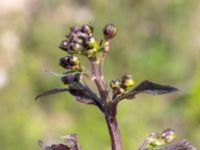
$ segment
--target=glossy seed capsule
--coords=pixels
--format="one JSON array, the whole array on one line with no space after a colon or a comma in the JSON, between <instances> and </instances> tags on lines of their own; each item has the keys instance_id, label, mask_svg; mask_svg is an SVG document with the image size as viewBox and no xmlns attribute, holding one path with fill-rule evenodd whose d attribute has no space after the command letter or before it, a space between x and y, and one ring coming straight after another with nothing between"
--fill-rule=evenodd
<instances>
[{"instance_id":1,"label":"glossy seed capsule","mask_svg":"<svg viewBox=\"0 0 200 150\"><path fill-rule=\"evenodd\" d=\"M121 83L123 89L124 87L126 89L130 87L134 86L135 83L134 80L133 80L131 75L127 75L127 74L123 76L122 79L122 85Z\"/></svg>"},{"instance_id":2,"label":"glossy seed capsule","mask_svg":"<svg viewBox=\"0 0 200 150\"><path fill-rule=\"evenodd\" d=\"M173 142L175 140L176 136L175 132L173 132L175 131L171 129L167 129L162 132L161 137L165 142L166 143L168 144Z\"/></svg>"},{"instance_id":3,"label":"glossy seed capsule","mask_svg":"<svg viewBox=\"0 0 200 150\"><path fill-rule=\"evenodd\" d=\"M76 43L72 46L73 48L72 47L73 51L76 51L74 52L79 53L83 48L83 46L81 44L77 43Z\"/></svg>"},{"instance_id":4,"label":"glossy seed capsule","mask_svg":"<svg viewBox=\"0 0 200 150\"><path fill-rule=\"evenodd\" d=\"M61 77L61 82L62 80L63 84L67 84L66 85L71 83L74 82L74 75L72 74L67 74L69 75L65 75Z\"/></svg>"},{"instance_id":5,"label":"glossy seed capsule","mask_svg":"<svg viewBox=\"0 0 200 150\"><path fill-rule=\"evenodd\" d=\"M68 41L67 40L63 40L60 44L59 48L65 51L69 49L70 45Z\"/></svg>"},{"instance_id":6,"label":"glossy seed capsule","mask_svg":"<svg viewBox=\"0 0 200 150\"><path fill-rule=\"evenodd\" d=\"M80 64L80 60L78 59L79 58L73 55L70 55L68 58L69 63L73 65L79 65Z\"/></svg>"},{"instance_id":7,"label":"glossy seed capsule","mask_svg":"<svg viewBox=\"0 0 200 150\"><path fill-rule=\"evenodd\" d=\"M81 82L79 81L83 80L83 75L80 73L76 73L74 76L74 82Z\"/></svg>"},{"instance_id":8,"label":"glossy seed capsule","mask_svg":"<svg viewBox=\"0 0 200 150\"><path fill-rule=\"evenodd\" d=\"M83 25L81 29L82 32L88 34L88 35L92 33L93 33L93 26L89 25L85 24L87 25Z\"/></svg>"},{"instance_id":9,"label":"glossy seed capsule","mask_svg":"<svg viewBox=\"0 0 200 150\"><path fill-rule=\"evenodd\" d=\"M112 80L110 84L110 86L112 89L116 88L120 88L120 84L121 84L119 80Z\"/></svg>"},{"instance_id":10,"label":"glossy seed capsule","mask_svg":"<svg viewBox=\"0 0 200 150\"><path fill-rule=\"evenodd\" d=\"M117 32L117 28L112 24L108 24L104 27L103 32L105 40L108 40L114 38Z\"/></svg>"},{"instance_id":11,"label":"glossy seed capsule","mask_svg":"<svg viewBox=\"0 0 200 150\"><path fill-rule=\"evenodd\" d=\"M60 58L59 63L59 65L66 69L74 70L78 70L80 67L80 59L79 61L78 57L72 55L68 55L70 56L67 56Z\"/></svg>"},{"instance_id":12,"label":"glossy seed capsule","mask_svg":"<svg viewBox=\"0 0 200 150\"><path fill-rule=\"evenodd\" d=\"M85 41L85 43L88 48L88 49L97 48L98 48L98 43L95 39L95 38L92 37L88 39Z\"/></svg>"}]
</instances>

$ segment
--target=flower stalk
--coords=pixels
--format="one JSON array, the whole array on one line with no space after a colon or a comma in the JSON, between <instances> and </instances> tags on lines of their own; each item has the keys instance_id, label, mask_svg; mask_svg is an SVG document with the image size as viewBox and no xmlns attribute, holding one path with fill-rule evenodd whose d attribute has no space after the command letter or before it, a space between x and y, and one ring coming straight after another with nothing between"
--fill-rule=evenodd
<instances>
[{"instance_id":1,"label":"flower stalk","mask_svg":"<svg viewBox=\"0 0 200 150\"><path fill-rule=\"evenodd\" d=\"M70 32L66 35L66 39L63 40L60 45L59 48L68 54L67 56L60 58L59 65L66 70L61 77L61 80L66 87L62 89L63 88L56 88L45 92L38 95L36 98L37 99L41 97L62 92L67 92L74 96L78 102L97 106L101 111L105 117L110 137L111 145L112 150L123 150L122 145L120 131L118 124L117 117L117 107L120 101L127 99L134 99L136 95L140 94L145 93L156 95L164 94L174 92L179 90L171 86L164 85L145 80L140 83L136 86L132 76L128 74L123 75L120 79L110 81L110 88L104 79L104 76L102 66L103 62L110 50L110 44L111 40L115 37L117 32L117 28L112 24L107 24L103 29L103 38L99 43L95 38L93 33L94 29L92 25L82 25L81 27L75 26L70 28ZM68 146L61 144L51 146L52 150L60 150L61 148L65 148L68 150L81 150L80 146L77 142L77 138L75 135L67 136L67 142L73 143L72 145ZM86 72L80 61L78 56L85 56L89 60L91 67L90 73ZM84 78L85 76L89 77L95 84L99 92L97 93L89 87L87 85ZM162 136L167 138L161 141L166 141L171 142L172 133L170 129L170 132L167 132ZM144 143L138 150L142 150L142 147L146 146ZM40 143L41 147L46 147L41 144Z\"/></svg>"}]
</instances>

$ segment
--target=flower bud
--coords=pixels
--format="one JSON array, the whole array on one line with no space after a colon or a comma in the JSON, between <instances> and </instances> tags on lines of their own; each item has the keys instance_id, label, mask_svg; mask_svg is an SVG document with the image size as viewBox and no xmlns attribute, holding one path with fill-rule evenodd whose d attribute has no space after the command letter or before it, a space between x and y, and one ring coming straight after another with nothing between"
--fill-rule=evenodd
<instances>
[{"instance_id":1,"label":"flower bud","mask_svg":"<svg viewBox=\"0 0 200 150\"><path fill-rule=\"evenodd\" d=\"M103 32L105 40L108 40L114 38L114 36L115 36L117 32L117 28L112 24L108 24L104 27Z\"/></svg>"},{"instance_id":2,"label":"flower bud","mask_svg":"<svg viewBox=\"0 0 200 150\"><path fill-rule=\"evenodd\" d=\"M90 49L86 50L86 53L88 54L86 54L88 58L91 57L95 56L97 54L98 50L95 48Z\"/></svg>"},{"instance_id":3,"label":"flower bud","mask_svg":"<svg viewBox=\"0 0 200 150\"><path fill-rule=\"evenodd\" d=\"M120 84L121 84L119 80L112 80L110 84L110 86L112 89L119 88L120 88Z\"/></svg>"},{"instance_id":4,"label":"flower bud","mask_svg":"<svg viewBox=\"0 0 200 150\"><path fill-rule=\"evenodd\" d=\"M157 147L158 146L163 145L163 142L159 139L153 138L149 141L149 145L153 147Z\"/></svg>"},{"instance_id":5,"label":"flower bud","mask_svg":"<svg viewBox=\"0 0 200 150\"><path fill-rule=\"evenodd\" d=\"M72 74L67 74L69 75L65 75L61 77L61 82L62 80L63 84L67 84L66 85L71 83L74 82L74 75Z\"/></svg>"},{"instance_id":6,"label":"flower bud","mask_svg":"<svg viewBox=\"0 0 200 150\"><path fill-rule=\"evenodd\" d=\"M112 90L113 95L113 99L118 96L124 93L125 91L122 87L121 89L121 84L120 80L112 80L110 84L110 86Z\"/></svg>"},{"instance_id":7,"label":"flower bud","mask_svg":"<svg viewBox=\"0 0 200 150\"><path fill-rule=\"evenodd\" d=\"M93 33L93 26L89 25L85 24L87 25L83 25L81 29L82 32L88 34L88 35Z\"/></svg>"},{"instance_id":8,"label":"flower bud","mask_svg":"<svg viewBox=\"0 0 200 150\"><path fill-rule=\"evenodd\" d=\"M83 80L83 75L81 73L78 73L74 74L74 82L81 82L79 81Z\"/></svg>"},{"instance_id":9,"label":"flower bud","mask_svg":"<svg viewBox=\"0 0 200 150\"><path fill-rule=\"evenodd\" d=\"M133 86L135 84L134 81L135 80L133 80L131 75L127 75L127 74L123 76L122 79L122 85L121 83L122 88L126 89Z\"/></svg>"},{"instance_id":10,"label":"flower bud","mask_svg":"<svg viewBox=\"0 0 200 150\"><path fill-rule=\"evenodd\" d=\"M83 48L83 46L82 45L78 43L74 43L72 47L72 48L75 53L79 53Z\"/></svg>"},{"instance_id":11,"label":"flower bud","mask_svg":"<svg viewBox=\"0 0 200 150\"><path fill-rule=\"evenodd\" d=\"M164 144L162 139L160 138L160 134L154 132L150 134L148 138L148 142L149 146L154 147L156 147Z\"/></svg>"},{"instance_id":12,"label":"flower bud","mask_svg":"<svg viewBox=\"0 0 200 150\"><path fill-rule=\"evenodd\" d=\"M60 58L59 65L66 69L75 70L81 69L80 68L80 59L79 61L78 57L72 55L68 55L70 56L67 56Z\"/></svg>"},{"instance_id":13,"label":"flower bud","mask_svg":"<svg viewBox=\"0 0 200 150\"><path fill-rule=\"evenodd\" d=\"M97 48L98 48L98 43L95 39L95 38L92 37L88 39L85 41L85 43L88 48L88 49Z\"/></svg>"},{"instance_id":14,"label":"flower bud","mask_svg":"<svg viewBox=\"0 0 200 150\"><path fill-rule=\"evenodd\" d=\"M161 137L165 142L166 143L168 144L173 142L175 140L176 136L176 135L174 131L175 130L170 129L166 129L162 132Z\"/></svg>"},{"instance_id":15,"label":"flower bud","mask_svg":"<svg viewBox=\"0 0 200 150\"><path fill-rule=\"evenodd\" d=\"M76 33L80 31L80 30L79 26L72 26L71 28L70 26L70 31L74 33Z\"/></svg>"},{"instance_id":16,"label":"flower bud","mask_svg":"<svg viewBox=\"0 0 200 150\"><path fill-rule=\"evenodd\" d=\"M70 45L68 41L67 40L63 40L60 45L59 48L65 51L67 51L69 49Z\"/></svg>"}]
</instances>

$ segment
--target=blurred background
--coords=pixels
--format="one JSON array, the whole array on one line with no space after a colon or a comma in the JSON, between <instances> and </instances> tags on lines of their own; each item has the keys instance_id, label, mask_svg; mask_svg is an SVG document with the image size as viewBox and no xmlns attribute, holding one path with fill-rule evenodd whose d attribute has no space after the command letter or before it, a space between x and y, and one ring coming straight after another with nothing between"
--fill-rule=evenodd
<instances>
[{"instance_id":1,"label":"blurred background","mask_svg":"<svg viewBox=\"0 0 200 150\"><path fill-rule=\"evenodd\" d=\"M59 57L67 55L57 47L63 39L70 26L91 23L95 26L95 31L96 37L101 38L104 25L111 22L116 25L118 29L118 33L111 43L111 51L105 62L104 71L108 82L112 79L120 78L125 73L133 74L136 84L145 79L172 85L181 89L178 93L162 96L139 95L135 100L122 102L118 109L118 117L121 130L123 145L125 150L136 149L146 136L151 132L160 132L166 128L172 128L177 132L178 140L185 138L198 147L200 147L200 40L200 1L196 0L121 0L35 0L0 0L0 96L0 149L7 150L34 150L38 149L37 140L41 139L47 142L48 144L60 141L60 137L67 134L74 133L78 134L79 141L82 146L83 150L110 150L110 143L106 125L103 116L96 107L81 104L76 102L73 97L66 93L58 94L44 98L40 101L34 101L34 97L41 92L57 87L64 87L59 78L49 74L45 70L51 70L61 74L65 71L58 64Z\"/></svg>"}]
</instances>

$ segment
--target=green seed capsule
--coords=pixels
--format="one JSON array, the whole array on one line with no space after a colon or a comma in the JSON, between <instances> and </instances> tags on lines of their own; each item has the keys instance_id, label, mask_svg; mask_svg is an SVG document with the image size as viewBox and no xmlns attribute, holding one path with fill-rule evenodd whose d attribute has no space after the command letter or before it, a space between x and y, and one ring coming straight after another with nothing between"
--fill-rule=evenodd
<instances>
[{"instance_id":1,"label":"green seed capsule","mask_svg":"<svg viewBox=\"0 0 200 150\"><path fill-rule=\"evenodd\" d=\"M133 80L131 75L124 75L122 78L122 85L121 83L122 88L126 89L130 87L134 86L135 83L134 80Z\"/></svg>"},{"instance_id":2,"label":"green seed capsule","mask_svg":"<svg viewBox=\"0 0 200 150\"><path fill-rule=\"evenodd\" d=\"M89 38L86 42L87 47L90 49L94 48L98 48L98 42L94 39L96 38L91 37L93 38Z\"/></svg>"},{"instance_id":3,"label":"green seed capsule","mask_svg":"<svg viewBox=\"0 0 200 150\"><path fill-rule=\"evenodd\" d=\"M162 145L163 145L163 144L162 140L158 139L151 139L151 142L150 140L149 145L152 147L156 147Z\"/></svg>"},{"instance_id":4,"label":"green seed capsule","mask_svg":"<svg viewBox=\"0 0 200 150\"><path fill-rule=\"evenodd\" d=\"M92 57L96 55L98 51L97 50L96 48L92 48L92 49L87 50L87 55L88 57Z\"/></svg>"},{"instance_id":5,"label":"green seed capsule","mask_svg":"<svg viewBox=\"0 0 200 150\"><path fill-rule=\"evenodd\" d=\"M151 133L148 138L148 142L149 146L154 147L156 147L164 144L163 140L160 138L160 134L156 133Z\"/></svg>"},{"instance_id":6,"label":"green seed capsule","mask_svg":"<svg viewBox=\"0 0 200 150\"><path fill-rule=\"evenodd\" d=\"M108 40L114 38L117 32L117 28L112 24L108 24L104 27L103 32L105 40Z\"/></svg>"},{"instance_id":7,"label":"green seed capsule","mask_svg":"<svg viewBox=\"0 0 200 150\"><path fill-rule=\"evenodd\" d=\"M110 84L110 86L112 89L116 88L120 88L120 84L121 84L119 80L112 80Z\"/></svg>"}]
</instances>

